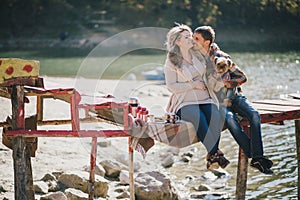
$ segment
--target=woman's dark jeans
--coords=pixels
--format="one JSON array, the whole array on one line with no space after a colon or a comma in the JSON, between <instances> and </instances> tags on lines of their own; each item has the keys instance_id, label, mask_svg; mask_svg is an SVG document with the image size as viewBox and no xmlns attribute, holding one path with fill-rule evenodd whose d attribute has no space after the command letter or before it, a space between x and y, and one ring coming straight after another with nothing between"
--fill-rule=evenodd
<instances>
[{"instance_id":1,"label":"woman's dark jeans","mask_svg":"<svg viewBox=\"0 0 300 200\"><path fill-rule=\"evenodd\" d=\"M242 149L247 157L252 158L259 158L263 157L263 146L261 132L261 125L260 116L257 110L252 107L248 101L245 96L239 95L232 100L232 104L231 108L220 107L221 111L225 117L225 125L229 130L234 138ZM249 120L250 124L250 139L247 135L239 123L235 115L236 112L241 116Z\"/></svg>"},{"instance_id":2,"label":"woman's dark jeans","mask_svg":"<svg viewBox=\"0 0 300 200\"><path fill-rule=\"evenodd\" d=\"M218 150L219 143L222 123L221 120L221 116L219 111L215 104L194 104L192 105L188 105L183 107L176 113L182 120L190 122L194 125L198 138L204 145L210 155L214 155Z\"/></svg>"}]
</instances>

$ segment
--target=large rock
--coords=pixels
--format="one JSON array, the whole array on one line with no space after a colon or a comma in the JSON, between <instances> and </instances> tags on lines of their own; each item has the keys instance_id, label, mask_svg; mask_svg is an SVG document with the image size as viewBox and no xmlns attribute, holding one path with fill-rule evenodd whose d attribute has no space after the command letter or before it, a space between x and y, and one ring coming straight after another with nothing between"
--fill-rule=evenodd
<instances>
[{"instance_id":1,"label":"large rock","mask_svg":"<svg viewBox=\"0 0 300 200\"><path fill-rule=\"evenodd\" d=\"M128 167L124 165L123 164L116 161L106 160L102 161L99 163L102 165L106 172L105 175L110 178L118 178L121 171L122 170L127 170L128 172Z\"/></svg>"},{"instance_id":2,"label":"large rock","mask_svg":"<svg viewBox=\"0 0 300 200\"><path fill-rule=\"evenodd\" d=\"M4 192L2 193L7 192L7 190L3 188L4 187L0 185L0 193Z\"/></svg>"},{"instance_id":3,"label":"large rock","mask_svg":"<svg viewBox=\"0 0 300 200\"><path fill-rule=\"evenodd\" d=\"M166 168L170 167L174 164L175 160L174 156L172 155L174 154L168 153L162 160L162 166Z\"/></svg>"},{"instance_id":4,"label":"large rock","mask_svg":"<svg viewBox=\"0 0 300 200\"><path fill-rule=\"evenodd\" d=\"M57 181L50 181L46 182L48 183L48 191L51 192L55 192L60 190L61 189Z\"/></svg>"},{"instance_id":5,"label":"large rock","mask_svg":"<svg viewBox=\"0 0 300 200\"><path fill-rule=\"evenodd\" d=\"M43 178L40 180L42 181L46 183L47 183L48 187L48 191L51 192L56 192L60 190L60 188L57 182L57 179L55 175L54 174L50 174L49 173L45 174Z\"/></svg>"},{"instance_id":6,"label":"large rock","mask_svg":"<svg viewBox=\"0 0 300 200\"><path fill-rule=\"evenodd\" d=\"M200 191L202 192L197 192L190 194L190 198L193 199L228 199L230 198L230 194L225 192L211 191Z\"/></svg>"},{"instance_id":7,"label":"large rock","mask_svg":"<svg viewBox=\"0 0 300 200\"><path fill-rule=\"evenodd\" d=\"M127 167L128 165L129 167L129 157L128 153L120 153L115 156L114 157L116 161L121 163ZM139 159L135 159L133 165L134 163L134 171L136 172L140 170L141 168L140 160Z\"/></svg>"},{"instance_id":8,"label":"large rock","mask_svg":"<svg viewBox=\"0 0 300 200\"><path fill-rule=\"evenodd\" d=\"M68 200L88 200L88 194L76 189L72 188L69 188L65 190L65 194L68 198Z\"/></svg>"},{"instance_id":9,"label":"large rock","mask_svg":"<svg viewBox=\"0 0 300 200\"><path fill-rule=\"evenodd\" d=\"M48 184L46 182L42 181L36 181L38 182L34 182L34 189L35 193L44 194L48 193Z\"/></svg>"},{"instance_id":10,"label":"large rock","mask_svg":"<svg viewBox=\"0 0 300 200\"><path fill-rule=\"evenodd\" d=\"M135 179L135 192L137 199L138 200L177 200L178 198L177 190L171 185L171 182L169 178L165 175L159 172L148 172L144 173L139 173Z\"/></svg>"},{"instance_id":11,"label":"large rock","mask_svg":"<svg viewBox=\"0 0 300 200\"><path fill-rule=\"evenodd\" d=\"M111 146L111 141L106 139L107 138L99 138L97 143L99 147L107 147Z\"/></svg>"},{"instance_id":12,"label":"large rock","mask_svg":"<svg viewBox=\"0 0 300 200\"><path fill-rule=\"evenodd\" d=\"M201 184L198 186L193 188L197 191L213 191L213 190L209 185L205 184Z\"/></svg>"},{"instance_id":13,"label":"large rock","mask_svg":"<svg viewBox=\"0 0 300 200\"><path fill-rule=\"evenodd\" d=\"M103 177L105 176L105 168L104 170L103 166L99 165L96 165L95 168L95 174ZM84 171L89 172L90 172L90 165L86 165L88 166L84 166Z\"/></svg>"},{"instance_id":14,"label":"large rock","mask_svg":"<svg viewBox=\"0 0 300 200\"><path fill-rule=\"evenodd\" d=\"M56 177L52 174L46 173L48 174L45 174L43 178L41 180L45 182L52 181L57 181Z\"/></svg>"},{"instance_id":15,"label":"large rock","mask_svg":"<svg viewBox=\"0 0 300 200\"><path fill-rule=\"evenodd\" d=\"M119 177L120 181L121 186L122 185L125 185L130 184L129 172L126 170L121 170Z\"/></svg>"},{"instance_id":16,"label":"large rock","mask_svg":"<svg viewBox=\"0 0 300 200\"><path fill-rule=\"evenodd\" d=\"M67 196L62 192L57 192L53 193L49 193L45 195L40 197L40 200L68 200Z\"/></svg>"},{"instance_id":17,"label":"large rock","mask_svg":"<svg viewBox=\"0 0 300 200\"><path fill-rule=\"evenodd\" d=\"M88 193L89 185L89 173L87 172L68 172L61 174L58 179L58 182L67 188L74 188L82 191L83 192ZM100 197L105 197L107 196L108 188L108 181L102 177L97 175L95 175L94 192L95 196Z\"/></svg>"}]
</instances>

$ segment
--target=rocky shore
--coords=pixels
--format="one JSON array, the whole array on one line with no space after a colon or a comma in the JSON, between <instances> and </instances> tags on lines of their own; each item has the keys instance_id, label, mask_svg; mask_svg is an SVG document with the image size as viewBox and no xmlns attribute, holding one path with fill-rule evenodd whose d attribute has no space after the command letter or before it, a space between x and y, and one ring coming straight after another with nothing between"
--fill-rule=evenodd
<instances>
[{"instance_id":1,"label":"rocky shore","mask_svg":"<svg viewBox=\"0 0 300 200\"><path fill-rule=\"evenodd\" d=\"M204 150L200 144L196 144L185 148L180 149L172 147L157 142L147 153L145 159L140 153L135 151L134 156L134 161L135 193L136 199L149 200L197 199L210 198L219 199L231 197L227 192L224 185L232 178L230 174L223 170L218 170L210 172L205 169ZM35 197L38 200L57 199L88 199L89 170L91 146L91 138L86 138L40 137L38 140L38 148L35 156L31 159L33 174ZM98 148L96 160L97 165L95 189L95 199L129 199L128 144L128 138L98 138ZM12 155L12 151L1 143L0 146L0 199L7 200L14 199L14 175ZM50 120L59 117L64 118L68 117L68 113L69 105L58 100L45 101L45 114ZM156 88L150 85L151 90L156 90L156 94L145 87L143 91L150 92L151 96L145 95L141 102L146 103L153 104L153 98L165 103L167 96L160 93L164 92L161 87ZM8 99L0 98L1 111L0 115L2 122L11 112L10 102ZM90 124L82 124L81 129L86 130L92 127L98 129L113 129L118 128L113 125L104 123ZM202 163L196 178L192 173L180 172L187 168L191 162L196 162ZM74 80L62 78L47 78L58 85L72 86ZM48 130L59 129L70 129L70 125L63 125L59 126L44 126L38 128ZM35 103L30 104L26 104L25 110L27 115L35 114ZM108 89L113 87L113 81L103 81L102 86ZM158 99L159 96L164 99ZM100 91L105 93L108 91Z\"/></svg>"},{"instance_id":2,"label":"rocky shore","mask_svg":"<svg viewBox=\"0 0 300 200\"><path fill-rule=\"evenodd\" d=\"M76 199L88 199L89 171L89 155L88 148L90 141L80 139L58 138L39 138L39 149L36 157L32 158L35 197L36 199L45 200L55 199L59 200ZM216 191L213 187L206 184L201 184L196 187L192 188L190 194L180 190L180 185L176 185L174 181L169 177L172 176L168 170L172 165L190 161L194 154L192 151L185 151L181 152L179 149L166 146L158 143L144 160L139 153L135 153L135 160L134 164L135 174L135 195L136 199L154 200L183 199L200 199L211 196L220 198L229 197L229 193ZM113 139L101 139L98 143L98 148L95 184L95 199L129 199L129 181L127 145L127 138L117 138ZM13 172L11 151L1 144L0 152L1 160L1 168L6 170L1 170L0 195L0 199L13 199L14 195L13 186ZM232 177L224 170L216 170L211 172L206 172L199 177L204 180L215 181ZM187 175L182 184L192 181L195 177Z\"/></svg>"}]
</instances>

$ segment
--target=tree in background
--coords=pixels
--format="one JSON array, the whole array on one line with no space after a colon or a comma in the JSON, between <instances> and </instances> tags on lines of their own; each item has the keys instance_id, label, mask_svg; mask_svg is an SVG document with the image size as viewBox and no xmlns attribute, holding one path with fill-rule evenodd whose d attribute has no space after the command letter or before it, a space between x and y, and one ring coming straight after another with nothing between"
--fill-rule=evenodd
<instances>
[{"instance_id":1,"label":"tree in background","mask_svg":"<svg viewBox=\"0 0 300 200\"><path fill-rule=\"evenodd\" d=\"M88 31L105 31L105 27L110 26L120 30L137 27L150 26L171 27L175 22L188 24L193 27L203 24L208 24L217 27L232 25L243 27L266 25L270 26L286 24L289 28L297 30L299 25L300 9L299 0L192 0L121 0L117 1L101 0L86 0L84 1L72 0L2 0L0 2L0 37L4 38L25 36L32 37L38 34L50 37L57 37L58 34L66 29L70 32L77 34Z\"/></svg>"}]
</instances>

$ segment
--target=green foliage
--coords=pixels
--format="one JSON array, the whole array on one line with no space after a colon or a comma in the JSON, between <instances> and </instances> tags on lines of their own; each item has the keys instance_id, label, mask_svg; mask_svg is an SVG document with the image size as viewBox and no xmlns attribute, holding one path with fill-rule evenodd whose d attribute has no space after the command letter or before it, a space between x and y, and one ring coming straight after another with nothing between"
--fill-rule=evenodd
<instances>
[{"instance_id":1,"label":"green foliage","mask_svg":"<svg viewBox=\"0 0 300 200\"><path fill-rule=\"evenodd\" d=\"M234 23L238 25L253 25L258 23L266 25L280 24L283 22L298 22L300 15L299 0L200 0L143 0L121 0L117 1L101 0L87 0L85 1L71 0L0 0L0 15L1 29L5 30L0 36L29 36L48 33L51 37L66 29L78 31L88 28L93 29L99 27L110 25L117 25L126 28L145 26L156 26L169 27L175 22L184 23L194 27L200 24L209 24L215 26L225 26L230 23Z\"/></svg>"},{"instance_id":2,"label":"green foliage","mask_svg":"<svg viewBox=\"0 0 300 200\"><path fill-rule=\"evenodd\" d=\"M248 49L253 47L253 42L258 45L276 47L281 48L285 46L299 49L299 44L300 26L299 22L300 16L300 5L299 0L188 0L120 0L116 1L102 0L86 0L84 1L76 0L0 0L0 49L6 49L6 39L20 39L27 38L39 40L40 38L45 39L62 39L69 38L73 39L88 38L94 33L98 33L102 34L106 37L118 33L123 30L140 27L172 27L174 22L187 24L193 28L202 25L210 25L214 27L218 34L222 32L223 37L221 41L230 45L235 44L244 46ZM47 46L47 41L40 46L41 47L51 47L51 44ZM255 39L250 33L254 33ZM226 35L224 31L230 33ZM28 45L22 45L26 48Z\"/></svg>"}]
</instances>

